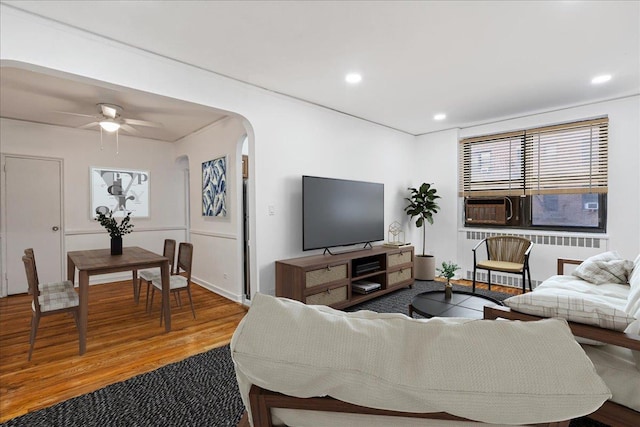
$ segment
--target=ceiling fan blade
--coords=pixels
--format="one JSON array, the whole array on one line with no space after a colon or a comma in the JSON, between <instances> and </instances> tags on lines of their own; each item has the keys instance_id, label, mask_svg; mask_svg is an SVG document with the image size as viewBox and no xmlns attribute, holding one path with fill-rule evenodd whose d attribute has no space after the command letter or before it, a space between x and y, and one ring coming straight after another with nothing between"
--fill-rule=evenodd
<instances>
[{"instance_id":1,"label":"ceiling fan blade","mask_svg":"<svg viewBox=\"0 0 640 427\"><path fill-rule=\"evenodd\" d=\"M95 115L91 115L76 113L61 111L52 111L53 113L57 113L61 114L77 116L84 117L96 118L96 116Z\"/></svg>"},{"instance_id":2,"label":"ceiling fan blade","mask_svg":"<svg viewBox=\"0 0 640 427\"><path fill-rule=\"evenodd\" d=\"M82 126L78 127L78 129L87 129L96 126L100 125L99 124L99 122L93 122L86 124Z\"/></svg>"},{"instance_id":3,"label":"ceiling fan blade","mask_svg":"<svg viewBox=\"0 0 640 427\"><path fill-rule=\"evenodd\" d=\"M141 134L140 131L137 130L131 126L125 123L121 125L121 129L122 129L127 132L135 135L139 135Z\"/></svg>"},{"instance_id":4,"label":"ceiling fan blade","mask_svg":"<svg viewBox=\"0 0 640 427\"><path fill-rule=\"evenodd\" d=\"M123 119L124 123L132 125L144 126L151 127L162 127L164 126L160 123L153 122L141 120L133 119Z\"/></svg>"}]
</instances>

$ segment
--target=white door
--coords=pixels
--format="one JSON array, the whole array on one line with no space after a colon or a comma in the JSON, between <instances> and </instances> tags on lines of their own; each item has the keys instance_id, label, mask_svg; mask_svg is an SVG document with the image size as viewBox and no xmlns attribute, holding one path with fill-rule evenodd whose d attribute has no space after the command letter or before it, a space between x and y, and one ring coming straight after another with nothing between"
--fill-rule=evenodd
<instances>
[{"instance_id":1,"label":"white door","mask_svg":"<svg viewBox=\"0 0 640 427\"><path fill-rule=\"evenodd\" d=\"M62 166L60 160L9 156L5 156L5 191L4 206L6 241L5 249L6 259L6 275L7 291L9 295L28 292L28 287L23 264L21 259L25 248L33 248L35 253L39 278L40 282L53 282L62 280L62 213L61 173Z\"/></svg>"}]
</instances>

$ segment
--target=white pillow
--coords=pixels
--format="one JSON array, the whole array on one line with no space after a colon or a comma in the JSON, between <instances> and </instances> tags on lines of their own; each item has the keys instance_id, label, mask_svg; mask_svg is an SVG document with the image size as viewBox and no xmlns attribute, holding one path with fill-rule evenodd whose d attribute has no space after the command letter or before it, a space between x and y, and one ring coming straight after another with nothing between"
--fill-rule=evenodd
<instances>
[{"instance_id":1,"label":"white pillow","mask_svg":"<svg viewBox=\"0 0 640 427\"><path fill-rule=\"evenodd\" d=\"M382 409L410 412L445 412L478 421L500 424L528 424L570 419L592 412L610 397L610 393L581 348L575 341L565 321L558 319L547 319L537 322L513 322L446 318L412 319L400 314L380 314L366 311L346 313L321 306L309 306L295 301L258 294L252 300L251 308L236 330L231 343L231 351L243 400L249 383L294 397L329 396L349 403Z\"/></svg>"},{"instance_id":2,"label":"white pillow","mask_svg":"<svg viewBox=\"0 0 640 427\"><path fill-rule=\"evenodd\" d=\"M625 310L628 314L633 316L638 319L640 319L640 255L638 255L634 262L634 267L630 275L629 280L630 289Z\"/></svg>"},{"instance_id":3,"label":"white pillow","mask_svg":"<svg viewBox=\"0 0 640 427\"><path fill-rule=\"evenodd\" d=\"M629 274L633 267L633 262L628 260L622 259L616 252L608 251L591 257L582 262L571 274L575 276L594 284L614 283L625 284L628 282Z\"/></svg>"},{"instance_id":4,"label":"white pillow","mask_svg":"<svg viewBox=\"0 0 640 427\"><path fill-rule=\"evenodd\" d=\"M611 304L607 297L568 290L560 288L542 288L538 287L535 291L505 299L504 304L516 311L547 318L552 317L558 317L580 323L593 325L612 330L622 331L636 319L627 313L621 308Z\"/></svg>"}]
</instances>

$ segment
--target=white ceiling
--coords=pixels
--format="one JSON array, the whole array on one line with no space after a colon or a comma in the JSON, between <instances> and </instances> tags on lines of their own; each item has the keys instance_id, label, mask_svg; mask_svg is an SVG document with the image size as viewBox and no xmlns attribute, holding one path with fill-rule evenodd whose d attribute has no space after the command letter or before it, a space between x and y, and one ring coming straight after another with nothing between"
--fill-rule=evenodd
<instances>
[{"instance_id":1,"label":"white ceiling","mask_svg":"<svg viewBox=\"0 0 640 427\"><path fill-rule=\"evenodd\" d=\"M640 1L470 1L341 1L234 1L1 1L7 4L99 35L232 78L415 135L456 127L464 127L493 120L627 96L640 93ZM165 121L148 107L134 110L135 101L150 95L131 92L122 95L122 106L141 120ZM357 71L364 76L360 85L352 86L344 82L345 73ZM78 97L69 86L57 87L51 94L65 99ZM613 80L603 85L591 85L592 76L609 73ZM84 87L86 109L90 104L113 101L91 98L90 88ZM433 121L434 113L447 113L447 120ZM3 102L3 117L12 107ZM67 109L80 105L71 101ZM6 97L3 76L2 98Z\"/></svg>"}]
</instances>

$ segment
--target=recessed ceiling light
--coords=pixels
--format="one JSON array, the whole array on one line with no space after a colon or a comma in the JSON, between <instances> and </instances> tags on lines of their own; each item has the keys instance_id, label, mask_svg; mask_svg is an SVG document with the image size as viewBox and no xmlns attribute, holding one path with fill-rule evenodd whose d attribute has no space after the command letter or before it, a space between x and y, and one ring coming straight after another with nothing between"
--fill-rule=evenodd
<instances>
[{"instance_id":1,"label":"recessed ceiling light","mask_svg":"<svg viewBox=\"0 0 640 427\"><path fill-rule=\"evenodd\" d=\"M345 78L346 82L350 83L351 84L356 84L362 81L362 77L360 74L356 73L348 73Z\"/></svg>"},{"instance_id":2,"label":"recessed ceiling light","mask_svg":"<svg viewBox=\"0 0 640 427\"><path fill-rule=\"evenodd\" d=\"M612 76L608 74L604 75L602 75L594 77L591 81L592 84L599 84L604 83L610 80L611 80Z\"/></svg>"},{"instance_id":3,"label":"recessed ceiling light","mask_svg":"<svg viewBox=\"0 0 640 427\"><path fill-rule=\"evenodd\" d=\"M443 120L446 118L446 114L442 113L441 113L434 115L433 119L438 121Z\"/></svg>"}]
</instances>

